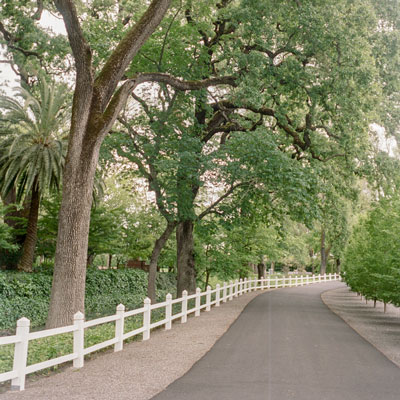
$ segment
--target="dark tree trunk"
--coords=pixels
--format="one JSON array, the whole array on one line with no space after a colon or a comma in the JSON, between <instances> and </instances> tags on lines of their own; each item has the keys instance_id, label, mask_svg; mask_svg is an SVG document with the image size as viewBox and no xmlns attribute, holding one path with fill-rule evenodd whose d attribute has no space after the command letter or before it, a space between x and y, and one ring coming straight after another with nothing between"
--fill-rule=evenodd
<instances>
[{"instance_id":1,"label":"dark tree trunk","mask_svg":"<svg viewBox=\"0 0 400 400\"><path fill-rule=\"evenodd\" d=\"M88 254L87 259L87 261L86 266L89 267L92 265L96 256L95 254Z\"/></svg>"},{"instance_id":2,"label":"dark tree trunk","mask_svg":"<svg viewBox=\"0 0 400 400\"><path fill-rule=\"evenodd\" d=\"M159 257L162 250L166 243L176 226L176 222L168 222L167 226L161 236L156 240L152 253L150 261L148 279L148 289L147 294L150 299L153 304L156 299L156 286L157 266Z\"/></svg>"},{"instance_id":3,"label":"dark tree trunk","mask_svg":"<svg viewBox=\"0 0 400 400\"><path fill-rule=\"evenodd\" d=\"M193 230L194 226L193 221L188 220L179 223L176 229L177 251L177 268L178 272L177 291L177 296L181 297L183 290L187 290L189 294L194 293L196 289L196 275L194 257L194 251Z\"/></svg>"},{"instance_id":4,"label":"dark tree trunk","mask_svg":"<svg viewBox=\"0 0 400 400\"><path fill-rule=\"evenodd\" d=\"M108 255L107 268L110 269L112 265L112 254L110 254Z\"/></svg>"},{"instance_id":5,"label":"dark tree trunk","mask_svg":"<svg viewBox=\"0 0 400 400\"><path fill-rule=\"evenodd\" d=\"M206 291L209 284L210 274L210 270L208 269L206 269L206 278L204 287L204 291Z\"/></svg>"},{"instance_id":6,"label":"dark tree trunk","mask_svg":"<svg viewBox=\"0 0 400 400\"><path fill-rule=\"evenodd\" d=\"M257 265L258 279L265 278L265 271L266 273L265 268L266 268L265 263L261 262Z\"/></svg>"},{"instance_id":7,"label":"dark tree trunk","mask_svg":"<svg viewBox=\"0 0 400 400\"><path fill-rule=\"evenodd\" d=\"M37 227L39 212L40 198L40 194L38 189L34 185L34 189L32 190L31 197L30 209L29 213L26 237L22 247L22 253L21 258L18 263L18 269L27 272L32 272L34 259L35 250L37 239Z\"/></svg>"},{"instance_id":8,"label":"dark tree trunk","mask_svg":"<svg viewBox=\"0 0 400 400\"><path fill-rule=\"evenodd\" d=\"M325 232L324 227L321 232L321 247L320 251L321 255L321 259L320 274L323 275L326 273L327 263L331 248L331 246L330 245L327 249L326 246L326 239Z\"/></svg>"},{"instance_id":9,"label":"dark tree trunk","mask_svg":"<svg viewBox=\"0 0 400 400\"><path fill-rule=\"evenodd\" d=\"M340 275L341 271L341 263L340 258L336 258L336 273Z\"/></svg>"}]
</instances>

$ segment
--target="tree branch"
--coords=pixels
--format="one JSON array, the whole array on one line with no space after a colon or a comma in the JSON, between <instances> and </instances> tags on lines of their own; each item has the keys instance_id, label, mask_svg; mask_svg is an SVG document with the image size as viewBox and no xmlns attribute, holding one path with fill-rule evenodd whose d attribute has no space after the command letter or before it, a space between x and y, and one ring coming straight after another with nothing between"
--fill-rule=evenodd
<instances>
[{"instance_id":1,"label":"tree branch","mask_svg":"<svg viewBox=\"0 0 400 400\"><path fill-rule=\"evenodd\" d=\"M199 215L196 219L200 220L205 216L212 212L214 208L226 198L232 194L234 190L241 186L247 185L250 182L242 182L235 185L231 185L231 187L221 196L205 210L201 213Z\"/></svg>"},{"instance_id":2,"label":"tree branch","mask_svg":"<svg viewBox=\"0 0 400 400\"><path fill-rule=\"evenodd\" d=\"M153 0L150 5L140 19L127 33L115 49L109 58L95 81L95 91L96 107L100 113L105 109L107 104L112 96L117 85L121 79L133 58L161 22L171 3L171 0Z\"/></svg>"},{"instance_id":3,"label":"tree branch","mask_svg":"<svg viewBox=\"0 0 400 400\"><path fill-rule=\"evenodd\" d=\"M54 0L56 7L63 17L73 55L75 60L77 75L77 87L78 85L78 81L92 81L91 49L84 37L79 21L75 5L73 1L69 0Z\"/></svg>"}]
</instances>

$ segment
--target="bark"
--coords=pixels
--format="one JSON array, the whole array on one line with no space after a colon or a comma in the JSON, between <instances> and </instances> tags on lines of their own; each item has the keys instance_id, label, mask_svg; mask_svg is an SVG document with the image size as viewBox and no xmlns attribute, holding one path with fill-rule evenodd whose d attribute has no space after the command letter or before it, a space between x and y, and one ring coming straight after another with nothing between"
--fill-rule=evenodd
<instances>
[{"instance_id":1,"label":"bark","mask_svg":"<svg viewBox=\"0 0 400 400\"><path fill-rule=\"evenodd\" d=\"M88 254L87 259L87 267L90 267L93 263L96 255L94 254Z\"/></svg>"},{"instance_id":2,"label":"bark","mask_svg":"<svg viewBox=\"0 0 400 400\"><path fill-rule=\"evenodd\" d=\"M321 255L321 259L320 274L323 275L326 273L327 263L331 248L331 246L326 247L326 240L325 229L322 229L321 234L321 246L320 251Z\"/></svg>"},{"instance_id":3,"label":"bark","mask_svg":"<svg viewBox=\"0 0 400 400\"><path fill-rule=\"evenodd\" d=\"M177 292L177 297L181 297L183 290L187 290L190 295L196 291L196 275L194 257L193 232L194 225L193 221L187 220L179 223L176 230L177 252L177 267L178 271Z\"/></svg>"},{"instance_id":4,"label":"bark","mask_svg":"<svg viewBox=\"0 0 400 400\"><path fill-rule=\"evenodd\" d=\"M274 274L275 270L275 262L273 261L271 261L271 265L270 270L271 274Z\"/></svg>"},{"instance_id":5,"label":"bark","mask_svg":"<svg viewBox=\"0 0 400 400\"><path fill-rule=\"evenodd\" d=\"M210 274L210 270L208 269L206 269L206 278L204 287L204 291L206 291L209 284Z\"/></svg>"},{"instance_id":6,"label":"bark","mask_svg":"<svg viewBox=\"0 0 400 400\"><path fill-rule=\"evenodd\" d=\"M341 271L341 263L340 258L336 258L336 273L340 275Z\"/></svg>"},{"instance_id":7,"label":"bark","mask_svg":"<svg viewBox=\"0 0 400 400\"><path fill-rule=\"evenodd\" d=\"M162 250L166 243L176 226L176 222L168 222L167 226L161 236L156 240L152 253L150 261L148 279L148 289L147 294L150 299L153 304L156 299L156 286L157 266L159 257Z\"/></svg>"},{"instance_id":8,"label":"bark","mask_svg":"<svg viewBox=\"0 0 400 400\"><path fill-rule=\"evenodd\" d=\"M264 261L264 257L261 257L261 261L257 266L258 279L265 278L266 272L266 266Z\"/></svg>"},{"instance_id":9,"label":"bark","mask_svg":"<svg viewBox=\"0 0 400 400\"><path fill-rule=\"evenodd\" d=\"M40 194L38 189L34 187L32 191L31 198L26 237L22 249L22 253L21 258L18 263L18 269L27 272L32 272L35 250L37 239L37 227L39 212L40 198Z\"/></svg>"},{"instance_id":10,"label":"bark","mask_svg":"<svg viewBox=\"0 0 400 400\"><path fill-rule=\"evenodd\" d=\"M107 268L110 269L112 265L112 254L110 254L108 255Z\"/></svg>"}]
</instances>

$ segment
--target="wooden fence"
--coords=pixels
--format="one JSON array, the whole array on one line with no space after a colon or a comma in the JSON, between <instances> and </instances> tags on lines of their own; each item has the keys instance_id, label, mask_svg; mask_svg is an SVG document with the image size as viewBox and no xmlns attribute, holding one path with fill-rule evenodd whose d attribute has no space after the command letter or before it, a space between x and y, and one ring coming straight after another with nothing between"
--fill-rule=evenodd
<instances>
[{"instance_id":1,"label":"wooden fence","mask_svg":"<svg viewBox=\"0 0 400 400\"><path fill-rule=\"evenodd\" d=\"M73 368L82 368L84 364L84 357L88 354L109 346L114 346L114 351L121 351L125 340L133 336L141 334L144 341L150 339L151 329L164 325L166 330L171 329L173 320L180 319L182 324L187 322L187 316L193 313L196 317L200 315L201 310L210 311L212 305L218 306L243 294L256 290L260 290L308 285L314 283L339 280L340 276L336 274L325 275L277 277L273 278L235 280L235 282L225 283L221 287L218 283L213 291L209 285L204 293L198 287L195 293L189 296L185 290L181 298L173 299L171 294L167 294L165 302L157 303L152 305L150 299L146 298L143 307L134 310L126 311L125 306L121 304L117 306L115 315L108 316L92 320L85 321L83 313L77 312L74 316L73 325L34 332L30 332L30 321L26 318L22 318L17 321L16 334L12 336L0 337L0 345L14 344L14 358L12 371L0 373L0 382L11 380L11 386L13 390L25 390L25 375L73 360ZM27 359L29 342L33 340L66 333L73 332L73 353L31 365L27 365ZM115 334L113 338L86 348L84 346L85 329L94 326L111 322L115 322ZM142 314L142 327L125 333L124 326L125 318ZM164 309L164 319L151 323L152 311L157 309ZM180 311L173 314L173 307L176 304L180 305ZM194 307L188 308L189 300L194 300Z\"/></svg>"}]
</instances>

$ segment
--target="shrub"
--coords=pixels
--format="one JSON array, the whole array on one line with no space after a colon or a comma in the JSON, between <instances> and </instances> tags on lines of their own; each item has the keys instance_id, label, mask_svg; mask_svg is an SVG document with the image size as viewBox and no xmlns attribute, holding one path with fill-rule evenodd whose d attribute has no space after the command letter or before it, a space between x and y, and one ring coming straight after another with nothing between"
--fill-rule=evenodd
<instances>
[{"instance_id":1,"label":"shrub","mask_svg":"<svg viewBox=\"0 0 400 400\"><path fill-rule=\"evenodd\" d=\"M32 328L43 326L46 321L52 282L52 274L50 268L42 268L31 274L11 271L0 271L0 330L14 330L18 319L24 317L30 319ZM88 269L86 283L86 308L85 312L87 320L102 316L114 314L116 306L121 303L128 309L140 308L147 293L147 273L143 271L130 269L106 270ZM164 299L167 292L175 293L176 280L174 276L166 273L159 273L157 280L157 293L159 300Z\"/></svg>"}]
</instances>

